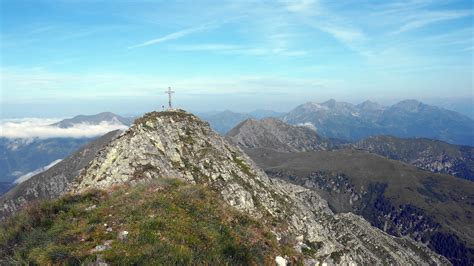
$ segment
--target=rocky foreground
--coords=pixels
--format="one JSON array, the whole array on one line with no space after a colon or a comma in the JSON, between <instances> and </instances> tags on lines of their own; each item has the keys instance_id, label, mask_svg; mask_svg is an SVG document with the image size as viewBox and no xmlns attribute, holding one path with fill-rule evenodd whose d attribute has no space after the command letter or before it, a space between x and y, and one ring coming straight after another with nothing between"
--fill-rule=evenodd
<instances>
[{"instance_id":1,"label":"rocky foreground","mask_svg":"<svg viewBox=\"0 0 474 266\"><path fill-rule=\"evenodd\" d=\"M92 190L110 191L117 187L128 185L150 184L162 179L177 179L188 184L207 188L239 212L257 219L271 231L281 248L289 243L298 255L292 256L282 248L270 250L276 262L283 264L296 259L307 264L319 264L325 262L331 264L384 264L407 265L432 264L447 265L449 261L410 239L393 237L373 227L362 218L353 214L335 214L329 209L326 201L313 191L284 181L271 179L250 160L238 147L234 146L209 128L207 123L184 111L151 112L136 120L131 128L100 150L97 155L68 187L69 195L82 195ZM105 260L100 251L95 252L97 259ZM97 224L106 217L98 217ZM281 254L273 254L276 250L280 250ZM165 213L158 213L155 215L168 215Z\"/></svg>"}]
</instances>

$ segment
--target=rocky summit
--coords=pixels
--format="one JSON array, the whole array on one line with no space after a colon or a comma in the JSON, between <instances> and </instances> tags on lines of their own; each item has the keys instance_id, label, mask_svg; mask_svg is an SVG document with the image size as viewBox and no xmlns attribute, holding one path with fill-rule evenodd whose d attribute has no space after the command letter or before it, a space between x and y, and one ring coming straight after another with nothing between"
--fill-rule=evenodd
<instances>
[{"instance_id":1,"label":"rocky summit","mask_svg":"<svg viewBox=\"0 0 474 266\"><path fill-rule=\"evenodd\" d=\"M244 152L210 129L209 125L190 113L179 110L149 113L136 120L130 129L106 145L72 183L69 188L69 195L83 195L89 191L98 189L108 191L123 185L133 186L151 183L155 180L163 180L175 179L188 184L209 189L221 200L241 213L251 216L267 226L282 247L289 245L300 255L290 258L284 250L274 256L274 262L283 265L296 259L307 265L317 265L321 263L338 264L379 264L412 265L429 264L448 265L449 261L410 239L393 237L373 227L361 217L350 213L334 214L329 208L327 202L312 190L277 179L271 179L250 160ZM104 246L103 251L113 249L114 245L107 242ZM155 193L162 193L160 189L155 189ZM101 253L100 247L93 252ZM137 197L136 202L144 200ZM162 212L159 216L166 216Z\"/></svg>"},{"instance_id":2,"label":"rocky summit","mask_svg":"<svg viewBox=\"0 0 474 266\"><path fill-rule=\"evenodd\" d=\"M248 119L242 122L226 134L226 138L231 142L241 147L249 148L264 147L281 151L286 151L291 152L298 151L327 150L335 146L330 141L320 137L314 129L303 126L293 126L275 118L267 118L262 120Z\"/></svg>"}]
</instances>

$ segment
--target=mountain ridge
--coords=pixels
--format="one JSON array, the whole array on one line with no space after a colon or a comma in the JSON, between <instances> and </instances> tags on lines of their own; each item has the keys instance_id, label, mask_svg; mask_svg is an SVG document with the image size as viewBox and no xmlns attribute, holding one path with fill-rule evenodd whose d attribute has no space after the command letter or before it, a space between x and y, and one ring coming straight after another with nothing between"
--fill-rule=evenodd
<instances>
[{"instance_id":1,"label":"mountain ridge","mask_svg":"<svg viewBox=\"0 0 474 266\"><path fill-rule=\"evenodd\" d=\"M461 147L435 140L417 139L401 139L393 137L374 137L378 142L369 139L361 144L344 144L327 151L308 146L301 148L297 143L309 143L314 135L300 135L300 142L274 141L273 136L296 135L289 133L300 128L288 125L272 128L271 133L262 134L257 125L253 125L246 130L235 129L226 137L242 148L269 176L287 181L313 190L327 200L331 209L338 213L354 212L361 215L382 230L398 236L407 235L418 241L429 243L432 249L446 255L457 264L463 265L473 260L474 250L474 232L467 225L473 222L470 207L474 198L474 186L471 182L452 176L435 174L415 168L424 165L427 170L453 173L457 169L452 162L463 158ZM252 121L264 128L265 121ZM413 158L418 160L401 162L403 158ZM466 151L467 157L472 156L472 152ZM391 156L401 161L387 159ZM391 145L390 141L396 143L401 145ZM411 220L414 215L419 220ZM441 168L432 169L433 165ZM453 245L446 245L449 240ZM440 161L439 156L445 159Z\"/></svg>"},{"instance_id":2,"label":"mountain ridge","mask_svg":"<svg viewBox=\"0 0 474 266\"><path fill-rule=\"evenodd\" d=\"M437 139L457 144L474 146L474 121L468 117L452 111L422 103L416 100L405 100L388 107L382 107L366 102L358 105L342 102L338 102L333 99L323 103L308 102L295 108L283 117L284 121L292 124L311 123L316 127L319 134L328 138L336 138L351 141L356 141L373 135L393 135L399 137L423 137Z\"/></svg>"},{"instance_id":3,"label":"mountain ridge","mask_svg":"<svg viewBox=\"0 0 474 266\"><path fill-rule=\"evenodd\" d=\"M58 122L52 124L49 126L53 126L61 128L69 128L74 126L74 125L86 123L87 124L97 125L103 122L111 123L116 124L121 124L126 126L130 126L134 119L133 118L125 117L120 116L111 112L102 112L97 114L91 115L78 115L72 118L64 119Z\"/></svg>"},{"instance_id":4,"label":"mountain ridge","mask_svg":"<svg viewBox=\"0 0 474 266\"><path fill-rule=\"evenodd\" d=\"M433 253L424 246L408 239L394 238L373 227L361 217L351 214L334 214L319 195L308 189L279 180L271 179L257 167L243 151L229 143L222 137L210 129L209 124L186 112L177 110L171 111L149 113L136 120L130 129L103 147L68 188L73 195L93 189L108 189L125 184L134 185L143 184L161 178L175 178L190 184L204 185L219 194L223 200L241 212L249 214L272 227L279 240L290 239L299 253L305 251L305 262L310 263L326 262L337 263L363 262L368 263L413 264L423 263L450 264L446 259Z\"/></svg>"},{"instance_id":5,"label":"mountain ridge","mask_svg":"<svg viewBox=\"0 0 474 266\"><path fill-rule=\"evenodd\" d=\"M231 142L242 147L260 147L263 145L266 147L284 151L296 151L319 150L326 150L332 148L334 145L329 141L321 137L313 130L307 127L301 126L291 126L276 118L268 118L260 120L248 119L240 123L224 136ZM261 143L265 141L265 145Z\"/></svg>"},{"instance_id":6,"label":"mountain ridge","mask_svg":"<svg viewBox=\"0 0 474 266\"><path fill-rule=\"evenodd\" d=\"M388 158L405 162L425 170L436 173L445 173L469 180L474 182L474 147L450 144L439 140L435 140L424 138L414 138L404 139L391 136L374 136L360 141L352 145L356 148L366 150L384 156Z\"/></svg>"}]
</instances>

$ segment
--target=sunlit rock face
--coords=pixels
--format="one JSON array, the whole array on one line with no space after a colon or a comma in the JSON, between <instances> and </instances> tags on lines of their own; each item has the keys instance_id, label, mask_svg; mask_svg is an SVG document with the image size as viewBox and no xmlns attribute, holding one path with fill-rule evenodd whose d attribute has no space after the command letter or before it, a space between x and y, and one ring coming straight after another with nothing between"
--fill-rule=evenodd
<instances>
[{"instance_id":1,"label":"sunlit rock face","mask_svg":"<svg viewBox=\"0 0 474 266\"><path fill-rule=\"evenodd\" d=\"M335 215L328 207L327 202L314 192L300 186L292 185L280 180L272 180L251 161L242 151L211 130L207 123L186 112L179 110L149 113L137 120L129 130L108 144L79 176L70 188L71 193L79 192L92 188L106 189L122 183L140 183L161 178L178 178L188 182L202 184L218 192L225 201L239 210L250 214L271 226L279 241L292 241L296 250L305 252L308 263L321 263L400 264L450 264L444 258L433 253L426 248L410 240L392 237L373 227L361 217L351 214Z\"/></svg>"}]
</instances>

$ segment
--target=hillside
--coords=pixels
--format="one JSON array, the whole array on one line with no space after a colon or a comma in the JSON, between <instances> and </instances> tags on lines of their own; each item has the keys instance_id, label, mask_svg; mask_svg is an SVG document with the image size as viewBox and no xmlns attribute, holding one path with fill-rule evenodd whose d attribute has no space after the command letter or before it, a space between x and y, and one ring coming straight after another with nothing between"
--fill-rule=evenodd
<instances>
[{"instance_id":1,"label":"hillside","mask_svg":"<svg viewBox=\"0 0 474 266\"><path fill-rule=\"evenodd\" d=\"M280 120L273 118L259 120L249 119L242 122L226 134L226 138L231 142L242 147L252 148L255 147L264 147L282 151L300 151L323 150L329 149L333 146L330 141L322 138L313 130L309 128L301 126L292 126Z\"/></svg>"},{"instance_id":2,"label":"hillside","mask_svg":"<svg viewBox=\"0 0 474 266\"><path fill-rule=\"evenodd\" d=\"M429 105L413 100L405 100L391 106L383 107L375 103L367 101L358 105L330 100L323 103L315 103L311 102L298 106L283 117L283 121L294 124L310 123L316 127L318 134L327 138L335 138L350 141L357 141L374 135L391 135L404 138L421 137L440 140L454 144L474 146L474 121L467 117L456 112Z\"/></svg>"},{"instance_id":3,"label":"hillside","mask_svg":"<svg viewBox=\"0 0 474 266\"><path fill-rule=\"evenodd\" d=\"M274 250L281 250L280 256L285 256L285 247L289 243L298 254L295 258L302 257L300 263L350 263L387 264L450 264L445 258L437 255L424 246L406 238L394 238L373 227L361 217L351 214L334 214L328 207L327 203L314 191L279 180L270 179L239 149L210 129L209 124L184 111L151 112L138 119L130 129L104 146L87 166L73 181L68 187L69 192L76 197L91 190L100 190L108 193L118 186L149 186L158 180L167 179L178 179L182 182L209 189L217 200L221 200L243 215L249 215L271 230L278 241L278 246ZM172 212L160 211L157 215L169 220L177 219ZM84 252L83 247L75 247L72 243L65 245L69 252ZM137 196L127 206L134 206L145 200ZM109 225L108 216L100 216L96 222ZM92 258L112 262L105 255ZM149 228L155 236L159 235L159 228ZM129 259L133 253L125 253L123 259ZM136 219L149 219L138 213ZM133 208L126 208L130 214L136 213ZM108 242L111 246L110 252L115 252L114 244ZM34 224L32 229L40 231L39 225ZM26 252L32 252L31 246L26 245ZM47 217L46 213L40 211L39 217ZM168 248L174 247L160 240ZM231 234L241 234L234 230ZM190 223L199 221L190 219Z\"/></svg>"},{"instance_id":4,"label":"hillside","mask_svg":"<svg viewBox=\"0 0 474 266\"><path fill-rule=\"evenodd\" d=\"M96 155L99 150L110 142L111 140L119 135L121 131L116 130L96 139L80 148L77 152L69 156L46 171L34 176L27 180L17 185L0 198L0 219L11 214L16 212L29 202L40 199L53 199L63 194L67 189L70 183L87 165Z\"/></svg>"},{"instance_id":5,"label":"hillside","mask_svg":"<svg viewBox=\"0 0 474 266\"><path fill-rule=\"evenodd\" d=\"M295 153L283 152L267 149L249 149L245 152L272 177L279 178L311 189L327 200L331 209L337 213L352 212L361 215L381 230L397 236L407 235L418 241L428 244L430 248L448 257L455 265L469 265L474 261L474 231L473 225L474 183L447 175L435 174L416 169L415 167L362 151L348 150L301 152Z\"/></svg>"},{"instance_id":6,"label":"hillside","mask_svg":"<svg viewBox=\"0 0 474 266\"><path fill-rule=\"evenodd\" d=\"M402 161L426 170L437 173L445 173L469 180L474 181L474 147L453 145L445 142L421 138L412 139L403 139L390 136L377 136L362 140L354 144L355 147L362 149L396 160Z\"/></svg>"},{"instance_id":7,"label":"hillside","mask_svg":"<svg viewBox=\"0 0 474 266\"><path fill-rule=\"evenodd\" d=\"M0 262L7 264L75 264L79 263L146 264L151 262L161 264L271 264L278 255L291 257L297 254L289 244L280 246L269 228L249 216L236 211L217 197L216 193L203 186L185 184L175 179L160 179L150 184L133 187L125 186L117 187L108 193L94 189L81 194L43 203L26 210L0 228Z\"/></svg>"},{"instance_id":8,"label":"hillside","mask_svg":"<svg viewBox=\"0 0 474 266\"><path fill-rule=\"evenodd\" d=\"M266 148L281 151L293 152L300 151L307 151L330 150L345 148L351 148L369 151L379 155L404 162L434 173L445 173L469 180L473 180L474 170L474 148L467 146L463 146L455 145L440 141L422 138L412 138L406 139L389 136L376 136L367 138L353 144L347 143L334 139L325 139L320 136L313 130L304 126L294 126L277 119L270 118L260 120L248 119L238 125L226 134L226 139L242 148Z\"/></svg>"}]
</instances>

